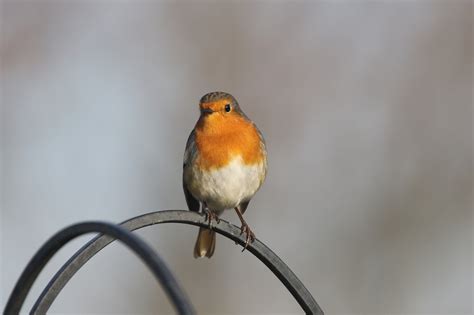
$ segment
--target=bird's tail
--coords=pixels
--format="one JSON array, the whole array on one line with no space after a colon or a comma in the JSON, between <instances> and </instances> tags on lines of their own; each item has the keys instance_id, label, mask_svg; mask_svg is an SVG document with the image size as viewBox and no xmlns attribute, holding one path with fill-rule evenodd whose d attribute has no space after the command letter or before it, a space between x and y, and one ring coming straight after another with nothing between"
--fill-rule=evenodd
<instances>
[{"instance_id":1,"label":"bird's tail","mask_svg":"<svg viewBox=\"0 0 474 315\"><path fill-rule=\"evenodd\" d=\"M199 231L194 250L194 257L197 258L203 257L205 256L209 258L213 255L215 249L216 237L216 233L213 231L206 228L200 228Z\"/></svg>"}]
</instances>

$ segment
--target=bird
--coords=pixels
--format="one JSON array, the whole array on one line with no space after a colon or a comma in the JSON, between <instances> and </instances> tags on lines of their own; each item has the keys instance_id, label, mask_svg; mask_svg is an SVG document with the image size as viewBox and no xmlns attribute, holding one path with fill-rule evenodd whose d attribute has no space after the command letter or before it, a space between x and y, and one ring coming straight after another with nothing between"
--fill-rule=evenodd
<instances>
[{"instance_id":1,"label":"bird","mask_svg":"<svg viewBox=\"0 0 474 315\"><path fill-rule=\"evenodd\" d=\"M261 187L267 174L267 154L265 141L262 134L253 121L248 118L240 107L238 102L231 94L217 91L205 94L200 100L199 104L200 116L189 136L186 144L183 162L183 176L182 180L184 193L189 210L204 213L209 224L208 228L200 227L194 250L194 258L205 257L209 258L215 253L216 235L212 228L212 220L220 221L219 217L226 209L234 209L241 222L241 235L245 233L246 241L243 250L255 239L255 235L243 217L251 199Z\"/></svg>"}]
</instances>

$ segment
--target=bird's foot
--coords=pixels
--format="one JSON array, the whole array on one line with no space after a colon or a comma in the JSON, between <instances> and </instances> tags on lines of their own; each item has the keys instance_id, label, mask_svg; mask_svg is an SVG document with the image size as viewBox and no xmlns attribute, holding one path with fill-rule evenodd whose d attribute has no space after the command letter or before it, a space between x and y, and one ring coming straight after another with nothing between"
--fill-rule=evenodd
<instances>
[{"instance_id":1,"label":"bird's foot","mask_svg":"<svg viewBox=\"0 0 474 315\"><path fill-rule=\"evenodd\" d=\"M255 235L250 228L247 223L243 223L241 227L241 231L240 235L244 234L245 232L246 236L246 240L245 245L242 251L243 252L248 247L249 243L254 242L256 238Z\"/></svg>"},{"instance_id":2,"label":"bird's foot","mask_svg":"<svg viewBox=\"0 0 474 315\"><path fill-rule=\"evenodd\" d=\"M219 218L215 213L208 209L203 210L205 211L206 217L206 221L208 221L208 225L210 230L212 230L213 226L212 225L212 220L214 220L218 223L220 223L220 219Z\"/></svg>"}]
</instances>

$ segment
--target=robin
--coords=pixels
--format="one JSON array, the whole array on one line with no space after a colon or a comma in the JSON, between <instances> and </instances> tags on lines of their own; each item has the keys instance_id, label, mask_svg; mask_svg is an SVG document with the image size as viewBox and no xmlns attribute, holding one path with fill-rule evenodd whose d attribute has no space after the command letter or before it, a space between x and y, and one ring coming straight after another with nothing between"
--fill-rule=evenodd
<instances>
[{"instance_id":1,"label":"robin","mask_svg":"<svg viewBox=\"0 0 474 315\"><path fill-rule=\"evenodd\" d=\"M206 256L210 258L215 251L216 236L212 228L212 219L219 221L219 217L224 210L229 209L235 210L241 222L241 234L246 233L245 250L250 242L255 240L255 236L243 217L251 199L261 186L266 176L267 166L265 142L261 133L253 122L246 116L233 96L224 92L212 92L203 96L199 102L200 116L188 139L184 155L183 174L183 186L187 205L191 211L206 212L209 223L209 228L200 228L194 251L194 258Z\"/></svg>"}]
</instances>

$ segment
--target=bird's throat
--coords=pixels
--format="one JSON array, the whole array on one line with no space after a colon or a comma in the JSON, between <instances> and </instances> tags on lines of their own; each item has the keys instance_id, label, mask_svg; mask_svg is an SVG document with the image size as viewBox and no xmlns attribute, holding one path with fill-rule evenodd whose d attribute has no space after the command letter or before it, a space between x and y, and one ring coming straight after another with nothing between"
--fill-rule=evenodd
<instances>
[{"instance_id":1,"label":"bird's throat","mask_svg":"<svg viewBox=\"0 0 474 315\"><path fill-rule=\"evenodd\" d=\"M214 113L200 118L196 126L196 143L199 152L198 163L203 169L209 169L222 167L227 165L234 157L241 156L244 164L254 164L259 162L263 158L263 154L260 143L260 138L255 126L244 118L236 115L230 116L224 116L219 113Z\"/></svg>"}]
</instances>

